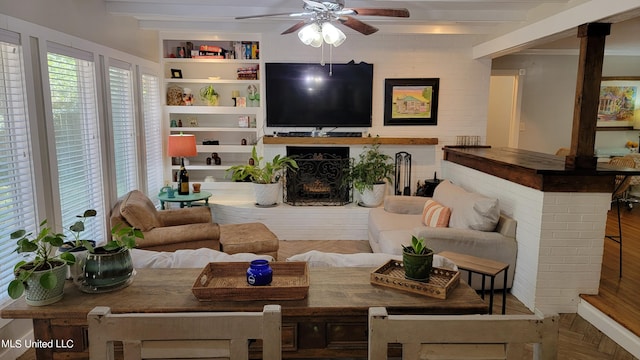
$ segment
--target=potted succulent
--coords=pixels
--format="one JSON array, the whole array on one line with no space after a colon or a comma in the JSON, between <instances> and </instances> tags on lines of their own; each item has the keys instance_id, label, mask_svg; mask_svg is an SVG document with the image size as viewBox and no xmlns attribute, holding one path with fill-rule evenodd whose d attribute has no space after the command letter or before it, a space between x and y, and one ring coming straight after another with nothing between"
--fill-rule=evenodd
<instances>
[{"instance_id":1,"label":"potted succulent","mask_svg":"<svg viewBox=\"0 0 640 360\"><path fill-rule=\"evenodd\" d=\"M219 95L214 88L212 84L209 85L204 87L200 89L200 96L202 100L206 101L208 105L213 106L217 106L218 104Z\"/></svg>"},{"instance_id":2,"label":"potted succulent","mask_svg":"<svg viewBox=\"0 0 640 360\"><path fill-rule=\"evenodd\" d=\"M353 159L345 180L351 183L360 195L361 205L369 207L376 207L383 201L386 187L386 181L392 181L391 175L395 172L395 165L391 162L392 157L379 151L380 145L376 143L369 147L365 147L363 152L361 152L357 161Z\"/></svg>"},{"instance_id":3,"label":"potted succulent","mask_svg":"<svg viewBox=\"0 0 640 360\"><path fill-rule=\"evenodd\" d=\"M233 181L243 181L247 179L254 183L257 204L263 206L271 206L278 203L279 187L279 182L285 170L289 169L294 170L299 169L296 161L291 157L276 155L271 162L266 162L262 163L264 157L258 156L255 145L252 150L252 155L249 164L232 166L227 171L231 172Z\"/></svg>"},{"instance_id":4,"label":"potted succulent","mask_svg":"<svg viewBox=\"0 0 640 360\"><path fill-rule=\"evenodd\" d=\"M14 299L19 298L24 293L27 304L34 306L48 305L62 299L65 279L67 271L67 264L72 264L76 261L74 255L68 252L54 254L54 250L64 243L65 235L53 232L51 228L46 225L46 219L40 223L38 234L34 237L23 229L11 233L10 238L16 241L17 246L15 251L19 253L34 253L34 258L29 261L19 261L14 268L15 279L10 282L7 291L9 296Z\"/></svg>"},{"instance_id":5,"label":"potted succulent","mask_svg":"<svg viewBox=\"0 0 640 360\"><path fill-rule=\"evenodd\" d=\"M85 261L83 274L84 278L84 285L81 289L89 292L115 290L126 285L133 274L133 265L129 249L135 248L137 239L142 239L144 236L141 230L121 224L114 226L111 230L111 240L104 245L97 247L88 246L89 252Z\"/></svg>"},{"instance_id":6,"label":"potted succulent","mask_svg":"<svg viewBox=\"0 0 640 360\"><path fill-rule=\"evenodd\" d=\"M403 264L406 278L412 280L427 282L433 265L433 251L427 247L425 239L421 237L418 238L412 234L411 245L409 246L403 246Z\"/></svg>"},{"instance_id":7,"label":"potted succulent","mask_svg":"<svg viewBox=\"0 0 640 360\"><path fill-rule=\"evenodd\" d=\"M80 239L80 235L85 229L85 221L89 218L94 218L97 214L96 210L90 209L84 211L82 215L76 215L77 219L67 230L73 234L74 240L64 242L58 249L59 252L71 252L74 256L76 260L74 264L68 266L67 278L73 279L74 283L76 283L81 280L84 263L89 247L95 246L96 242L93 240Z\"/></svg>"}]
</instances>

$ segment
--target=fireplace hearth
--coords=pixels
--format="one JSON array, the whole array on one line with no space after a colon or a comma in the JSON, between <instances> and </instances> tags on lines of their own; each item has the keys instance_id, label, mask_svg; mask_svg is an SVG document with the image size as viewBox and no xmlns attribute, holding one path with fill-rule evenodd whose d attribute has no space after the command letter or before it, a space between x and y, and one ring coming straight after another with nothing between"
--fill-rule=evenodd
<instances>
[{"instance_id":1,"label":"fireplace hearth","mask_svg":"<svg viewBox=\"0 0 640 360\"><path fill-rule=\"evenodd\" d=\"M298 171L288 171L286 175L285 202L291 205L302 206L328 205L333 206L345 205L350 202L350 196L349 187L342 182L349 165L349 147L309 147L287 146L287 155L295 158L299 167Z\"/></svg>"}]
</instances>

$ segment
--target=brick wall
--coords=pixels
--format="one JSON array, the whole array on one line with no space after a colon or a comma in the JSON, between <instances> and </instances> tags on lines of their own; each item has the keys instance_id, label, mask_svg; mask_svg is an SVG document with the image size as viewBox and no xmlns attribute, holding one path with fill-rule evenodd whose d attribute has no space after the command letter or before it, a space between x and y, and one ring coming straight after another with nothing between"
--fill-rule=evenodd
<instances>
[{"instance_id":1,"label":"brick wall","mask_svg":"<svg viewBox=\"0 0 640 360\"><path fill-rule=\"evenodd\" d=\"M592 294L597 293L600 276L607 212L610 206L610 193L553 193L543 192L530 188L450 162L442 161L443 176L466 189L499 199L501 210L518 221L516 238L518 245L518 251L514 283L511 293L532 310L536 308L546 311L572 313L576 311L580 293Z\"/></svg>"}]
</instances>

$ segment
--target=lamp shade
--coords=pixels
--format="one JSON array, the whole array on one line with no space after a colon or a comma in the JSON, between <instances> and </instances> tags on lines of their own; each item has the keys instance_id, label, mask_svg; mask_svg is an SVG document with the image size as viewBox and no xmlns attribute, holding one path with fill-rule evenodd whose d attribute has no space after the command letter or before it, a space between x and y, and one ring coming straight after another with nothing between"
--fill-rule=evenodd
<instances>
[{"instance_id":1,"label":"lamp shade","mask_svg":"<svg viewBox=\"0 0 640 360\"><path fill-rule=\"evenodd\" d=\"M186 134L177 134L175 135L170 135L168 141L168 156L173 157L184 157L195 156L197 155L196 142L195 135Z\"/></svg>"}]
</instances>

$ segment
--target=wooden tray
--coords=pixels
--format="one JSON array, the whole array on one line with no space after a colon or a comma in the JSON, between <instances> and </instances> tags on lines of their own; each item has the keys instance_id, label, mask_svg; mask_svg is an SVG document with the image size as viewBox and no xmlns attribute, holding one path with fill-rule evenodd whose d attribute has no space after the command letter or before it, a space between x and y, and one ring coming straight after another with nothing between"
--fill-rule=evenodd
<instances>
[{"instance_id":1,"label":"wooden tray","mask_svg":"<svg viewBox=\"0 0 640 360\"><path fill-rule=\"evenodd\" d=\"M449 293L458 285L460 278L460 272L443 268L433 267L428 282L422 282L406 279L402 261L391 260L371 273L370 280L372 284L384 286L441 299L446 299Z\"/></svg>"},{"instance_id":2,"label":"wooden tray","mask_svg":"<svg viewBox=\"0 0 640 360\"><path fill-rule=\"evenodd\" d=\"M193 294L201 301L231 300L238 301L267 300L292 300L303 299L307 296L309 285L309 275L307 262L274 262L270 263L273 273L273 279L271 284L266 286L253 286L248 284L246 278L246 272L250 264L246 262L217 262L208 264L199 275L192 288Z\"/></svg>"}]
</instances>

